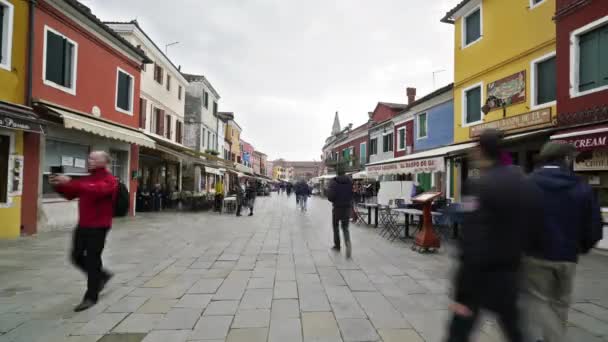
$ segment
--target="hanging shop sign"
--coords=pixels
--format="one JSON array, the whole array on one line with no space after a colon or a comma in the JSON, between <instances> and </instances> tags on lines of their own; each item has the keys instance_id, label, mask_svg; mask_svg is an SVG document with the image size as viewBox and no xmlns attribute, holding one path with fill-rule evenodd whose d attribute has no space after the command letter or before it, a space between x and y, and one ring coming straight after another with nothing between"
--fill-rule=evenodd
<instances>
[{"instance_id":1,"label":"hanging shop sign","mask_svg":"<svg viewBox=\"0 0 608 342\"><path fill-rule=\"evenodd\" d=\"M496 129L502 131L514 131L532 128L538 128L552 126L553 124L551 112L551 107L546 108L535 111L490 122L470 127L469 133L471 138L480 136L483 131L487 129Z\"/></svg>"},{"instance_id":2,"label":"hanging shop sign","mask_svg":"<svg viewBox=\"0 0 608 342\"><path fill-rule=\"evenodd\" d=\"M0 127L3 127L16 130L29 131L29 132L42 133L42 129L40 124L35 123L28 120L21 119L17 117L0 114Z\"/></svg>"},{"instance_id":3,"label":"hanging shop sign","mask_svg":"<svg viewBox=\"0 0 608 342\"><path fill-rule=\"evenodd\" d=\"M436 157L438 158L433 158L413 160L409 160L396 163L369 166L365 169L370 175L379 174L377 175L390 174L410 174L435 172L444 171L444 157Z\"/></svg>"},{"instance_id":4,"label":"hanging shop sign","mask_svg":"<svg viewBox=\"0 0 608 342\"><path fill-rule=\"evenodd\" d=\"M518 103L524 102L526 98L526 71L524 70L499 80L492 82L487 85L487 94L488 98L494 98L500 101L490 101L488 104L490 110L498 108L502 105L507 106Z\"/></svg>"},{"instance_id":5,"label":"hanging shop sign","mask_svg":"<svg viewBox=\"0 0 608 342\"><path fill-rule=\"evenodd\" d=\"M594 150L591 158L578 162L574 163L574 171L599 171L608 170L608 150L604 149Z\"/></svg>"}]
</instances>

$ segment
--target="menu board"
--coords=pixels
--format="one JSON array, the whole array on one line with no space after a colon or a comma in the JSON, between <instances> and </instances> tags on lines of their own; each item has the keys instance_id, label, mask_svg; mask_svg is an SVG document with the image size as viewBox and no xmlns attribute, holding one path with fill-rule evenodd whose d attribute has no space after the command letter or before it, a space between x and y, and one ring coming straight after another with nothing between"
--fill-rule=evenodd
<instances>
[{"instance_id":1,"label":"menu board","mask_svg":"<svg viewBox=\"0 0 608 342\"><path fill-rule=\"evenodd\" d=\"M412 198L413 201L418 202L428 202L432 200L441 195L441 192L426 192Z\"/></svg>"}]
</instances>

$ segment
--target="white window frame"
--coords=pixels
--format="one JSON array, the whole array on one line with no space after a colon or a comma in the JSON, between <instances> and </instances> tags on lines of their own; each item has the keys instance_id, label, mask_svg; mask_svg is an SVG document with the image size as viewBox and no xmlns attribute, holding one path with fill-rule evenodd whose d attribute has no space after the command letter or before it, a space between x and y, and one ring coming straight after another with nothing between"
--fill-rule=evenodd
<instances>
[{"instance_id":1,"label":"white window frame","mask_svg":"<svg viewBox=\"0 0 608 342\"><path fill-rule=\"evenodd\" d=\"M0 128L0 134L9 136L9 156L8 160L1 162L6 162L8 170L8 174L10 175L13 167L10 156L15 154L15 132L7 129ZM6 202L0 202L0 208L10 208L13 202L11 193L10 188L11 190L11 183L12 177L7 177L7 179L1 181L5 181L7 186L7 190L6 197L7 198Z\"/></svg>"},{"instance_id":2,"label":"white window frame","mask_svg":"<svg viewBox=\"0 0 608 342\"><path fill-rule=\"evenodd\" d=\"M536 3L535 5L534 0L530 0L530 7L528 8L532 9L536 8L547 2L546 0L542 0L538 3Z\"/></svg>"},{"instance_id":3,"label":"white window frame","mask_svg":"<svg viewBox=\"0 0 608 342\"><path fill-rule=\"evenodd\" d=\"M0 60L0 68L4 69L8 71L12 71L12 56L13 34L14 7L13 3L10 3L5 0L0 0L0 6L5 7L6 10L5 15L6 21L3 21L4 27L2 31L5 36L3 40L4 46L0 47L0 51L4 51L3 55L5 60Z\"/></svg>"},{"instance_id":4,"label":"white window frame","mask_svg":"<svg viewBox=\"0 0 608 342\"><path fill-rule=\"evenodd\" d=\"M464 15L462 16L461 33L461 48L464 49L469 47L481 41L484 35L483 32L483 7L481 2L480 4L474 7L470 10ZM480 34L479 38L474 41L467 44L466 41L466 21L467 17L473 13L479 9L480 13Z\"/></svg>"},{"instance_id":5,"label":"white window frame","mask_svg":"<svg viewBox=\"0 0 608 342\"><path fill-rule=\"evenodd\" d=\"M351 168L354 164L354 162L353 158L355 155L355 153L354 146L351 146L347 149L349 149L349 153L350 163L349 161Z\"/></svg>"},{"instance_id":6,"label":"white window frame","mask_svg":"<svg viewBox=\"0 0 608 342\"><path fill-rule=\"evenodd\" d=\"M407 143L406 145L407 137L406 138L407 133L406 126L402 126L404 127L399 127L397 130L397 146L396 151L405 151L407 148ZM403 148L400 148L400 131L404 131L404 135Z\"/></svg>"},{"instance_id":7,"label":"white window frame","mask_svg":"<svg viewBox=\"0 0 608 342\"><path fill-rule=\"evenodd\" d=\"M129 73L123 69L119 67L117 67L116 77L115 98L115 110L122 113L132 116L133 116L134 100L133 102L134 92L134 86L135 80L134 76ZM132 81L130 84L129 94L130 98L130 110L125 110L117 106L118 96L118 90L119 74L122 73L130 77L131 77Z\"/></svg>"},{"instance_id":8,"label":"white window frame","mask_svg":"<svg viewBox=\"0 0 608 342\"><path fill-rule=\"evenodd\" d=\"M78 58L78 43L65 35L54 29L46 25L45 24L44 31L44 43L43 47L42 76L43 84L55 88L72 95L76 96L77 82ZM74 45L73 63L72 78L72 88L65 87L54 82L46 79L46 70L47 48L47 39L49 31L64 38Z\"/></svg>"},{"instance_id":9,"label":"white window frame","mask_svg":"<svg viewBox=\"0 0 608 342\"><path fill-rule=\"evenodd\" d=\"M556 56L556 51L551 52L534 60L530 62L530 82L531 86L530 107L533 110L549 107L556 105L557 101L555 100L547 103L539 104L537 102L538 88L537 75L538 77L537 66L538 64Z\"/></svg>"},{"instance_id":10,"label":"white window frame","mask_svg":"<svg viewBox=\"0 0 608 342\"><path fill-rule=\"evenodd\" d=\"M427 139L425 138L427 138L429 134L428 119L428 112L423 112L416 115L416 132L417 140ZM423 114L425 114L426 122L426 126L425 124L426 130L426 134L425 136L421 136L420 133L420 116Z\"/></svg>"},{"instance_id":11,"label":"white window frame","mask_svg":"<svg viewBox=\"0 0 608 342\"><path fill-rule=\"evenodd\" d=\"M473 126L478 124L483 123L485 115L482 110L481 113L480 120L474 122L468 123L466 121L467 108L466 93L470 90L479 87L481 88L480 105L480 109L484 104L484 86L483 82L479 82L468 87L463 88L461 96L462 106L461 121L461 125L463 128Z\"/></svg>"},{"instance_id":12,"label":"white window frame","mask_svg":"<svg viewBox=\"0 0 608 342\"><path fill-rule=\"evenodd\" d=\"M580 36L608 23L608 15L571 32L570 37L570 98L576 98L598 92L608 90L608 85L596 88L581 92L579 91L580 75L579 71L580 59L580 55L579 42Z\"/></svg>"}]
</instances>

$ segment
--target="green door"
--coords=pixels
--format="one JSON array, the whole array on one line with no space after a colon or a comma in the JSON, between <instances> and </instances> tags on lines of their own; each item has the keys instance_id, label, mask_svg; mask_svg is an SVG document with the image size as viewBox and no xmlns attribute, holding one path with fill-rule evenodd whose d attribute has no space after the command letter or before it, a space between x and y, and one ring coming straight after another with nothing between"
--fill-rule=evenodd
<instances>
[{"instance_id":1,"label":"green door","mask_svg":"<svg viewBox=\"0 0 608 342\"><path fill-rule=\"evenodd\" d=\"M417 180L419 185L425 192L430 190L431 189L432 177L432 173L420 173L418 174L417 175Z\"/></svg>"}]
</instances>

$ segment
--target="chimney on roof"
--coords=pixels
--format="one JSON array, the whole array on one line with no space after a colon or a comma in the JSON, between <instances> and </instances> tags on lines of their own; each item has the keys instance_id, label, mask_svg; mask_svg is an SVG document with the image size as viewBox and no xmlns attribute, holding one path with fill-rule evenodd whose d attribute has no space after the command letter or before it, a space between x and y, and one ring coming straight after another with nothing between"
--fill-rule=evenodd
<instances>
[{"instance_id":1,"label":"chimney on roof","mask_svg":"<svg viewBox=\"0 0 608 342\"><path fill-rule=\"evenodd\" d=\"M408 100L408 105L411 105L416 99L416 88L414 88L408 87L407 89L406 87L406 92Z\"/></svg>"},{"instance_id":2,"label":"chimney on roof","mask_svg":"<svg viewBox=\"0 0 608 342\"><path fill-rule=\"evenodd\" d=\"M178 71L181 71L181 65L178 65Z\"/></svg>"}]
</instances>

